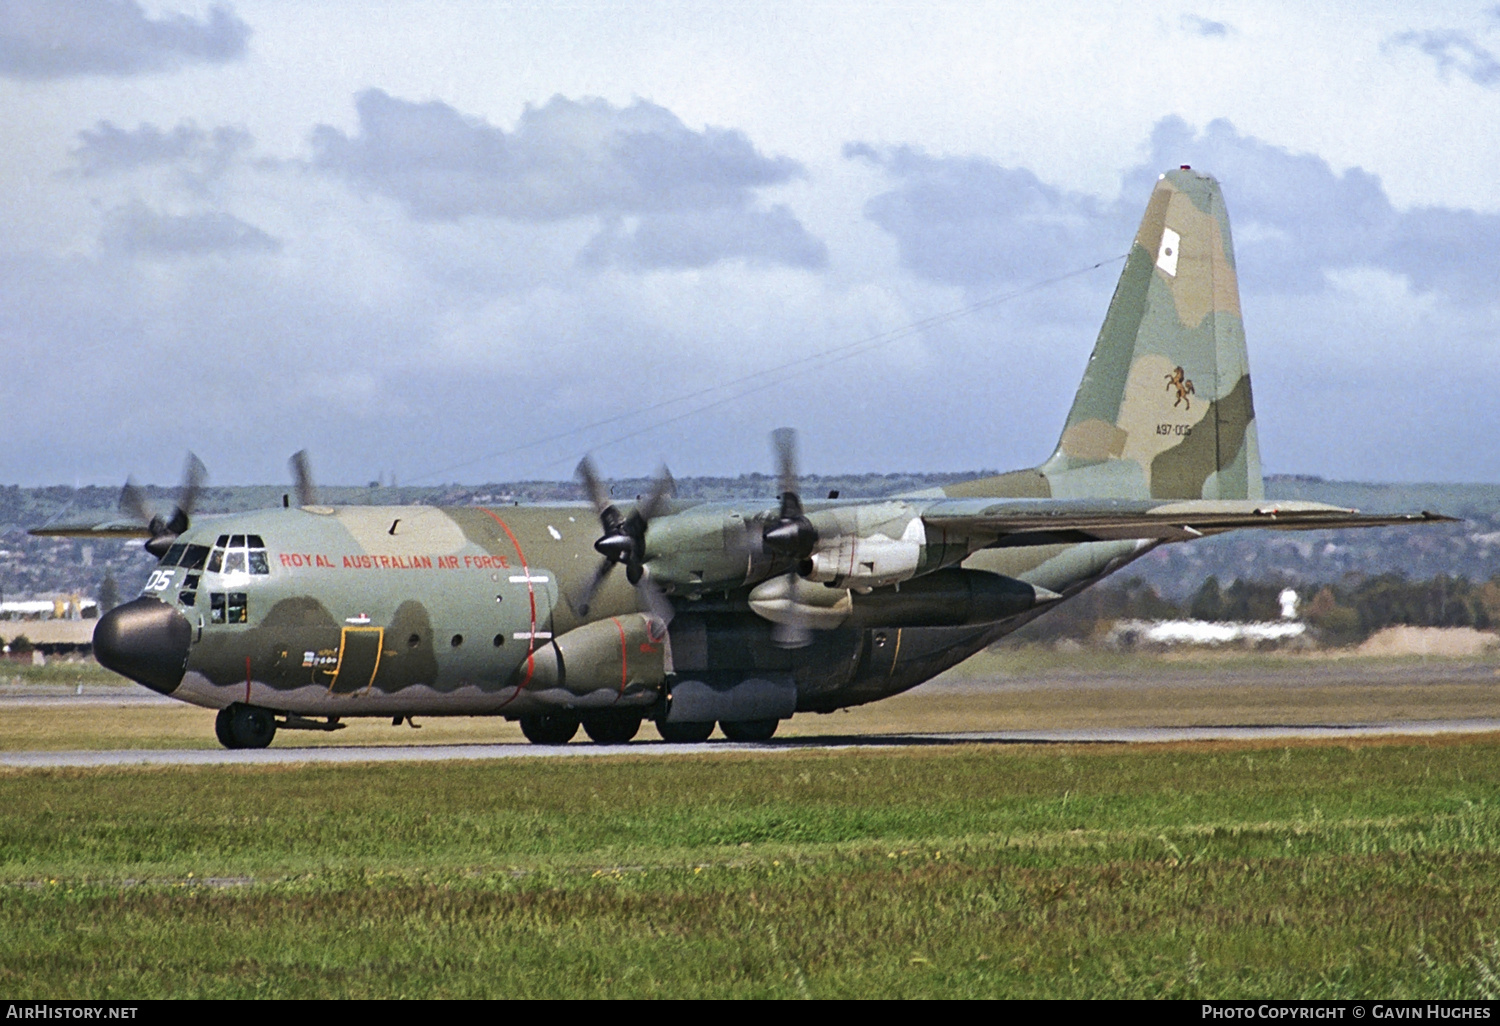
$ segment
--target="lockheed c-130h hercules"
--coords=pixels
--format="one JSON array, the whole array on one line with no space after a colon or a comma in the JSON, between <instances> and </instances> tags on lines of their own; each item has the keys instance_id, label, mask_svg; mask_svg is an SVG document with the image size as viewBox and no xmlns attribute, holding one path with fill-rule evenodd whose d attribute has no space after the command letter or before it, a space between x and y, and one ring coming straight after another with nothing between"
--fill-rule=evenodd
<instances>
[{"instance_id":1,"label":"lockheed c-130h hercules","mask_svg":"<svg viewBox=\"0 0 1500 1026\"><path fill-rule=\"evenodd\" d=\"M160 560L141 596L105 614L94 633L100 663L163 694L218 711L217 735L228 748L264 747L279 729L336 729L353 716L503 715L537 743L566 743L581 726L596 742L628 742L648 717L669 742L704 741L716 724L733 740L765 740L795 712L826 712L891 696L924 682L1159 545L1242 528L1297 530L1444 521L1433 514L1371 515L1322 504L1265 500L1229 223L1217 182L1186 167L1163 174L1154 188L1055 452L1033 468L894 498L805 500L798 491L792 435L776 434L781 495L761 503L691 503L674 500L665 474L635 503L613 503L588 459L578 469L593 505L446 508L319 505L297 458L299 505L195 520L190 515L201 471L195 461L173 516L151 518L131 485L121 499L134 522L44 529L35 534L137 535Z\"/></svg>"}]
</instances>

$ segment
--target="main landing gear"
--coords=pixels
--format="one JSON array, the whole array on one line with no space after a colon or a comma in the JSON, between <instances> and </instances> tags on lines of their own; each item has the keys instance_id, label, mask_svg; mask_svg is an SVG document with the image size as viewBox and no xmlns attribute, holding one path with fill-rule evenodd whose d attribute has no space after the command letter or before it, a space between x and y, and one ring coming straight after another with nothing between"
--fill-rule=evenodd
<instances>
[{"instance_id":1,"label":"main landing gear","mask_svg":"<svg viewBox=\"0 0 1500 1026\"><path fill-rule=\"evenodd\" d=\"M623 710L610 710L583 715L567 712L556 712L529 714L519 717L519 725L525 737L532 743L546 745L564 745L573 738L581 725L590 739L598 744L625 744L634 738L640 729L642 718L641 713Z\"/></svg>"},{"instance_id":2,"label":"main landing gear","mask_svg":"<svg viewBox=\"0 0 1500 1026\"><path fill-rule=\"evenodd\" d=\"M775 733L780 721L774 717L760 720L720 721L718 726L728 740L738 742L761 742L769 740ZM665 741L676 744L705 742L710 736L716 724L712 721L679 723L657 722L657 730Z\"/></svg>"},{"instance_id":3,"label":"main landing gear","mask_svg":"<svg viewBox=\"0 0 1500 1026\"><path fill-rule=\"evenodd\" d=\"M581 715L571 712L536 713L520 716L518 722L525 737L536 745L562 745L572 740L581 726L589 738L597 744L626 744L636 736L642 724L640 713L621 710L610 710ZM738 742L761 742L769 740L775 733L780 721L775 718L753 720L721 721L718 725L728 740ZM670 723L657 721L656 728L666 742L676 744L702 743L709 738L715 726L715 722Z\"/></svg>"},{"instance_id":4,"label":"main landing gear","mask_svg":"<svg viewBox=\"0 0 1500 1026\"><path fill-rule=\"evenodd\" d=\"M721 721L718 725L728 740L738 742L763 742L769 740L775 733L780 721L775 717L763 719L734 721Z\"/></svg>"},{"instance_id":5,"label":"main landing gear","mask_svg":"<svg viewBox=\"0 0 1500 1026\"><path fill-rule=\"evenodd\" d=\"M657 722L656 728L664 740L672 744L699 743L706 741L712 733L715 724L712 720L705 722L679 723Z\"/></svg>"}]
</instances>

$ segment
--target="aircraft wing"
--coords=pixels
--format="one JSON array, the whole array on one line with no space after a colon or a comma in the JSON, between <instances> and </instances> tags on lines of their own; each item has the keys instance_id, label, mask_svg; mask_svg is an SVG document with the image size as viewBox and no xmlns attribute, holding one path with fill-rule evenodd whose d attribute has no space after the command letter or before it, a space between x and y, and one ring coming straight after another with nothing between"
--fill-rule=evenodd
<instances>
[{"instance_id":1,"label":"aircraft wing","mask_svg":"<svg viewBox=\"0 0 1500 1026\"><path fill-rule=\"evenodd\" d=\"M144 539L152 537L150 529L142 524L127 520L117 519L85 524L66 524L46 525L28 530L29 535L41 537L109 538L137 538Z\"/></svg>"},{"instance_id":2,"label":"aircraft wing","mask_svg":"<svg viewBox=\"0 0 1500 1026\"><path fill-rule=\"evenodd\" d=\"M1456 522L1456 518L1430 512L1389 514L1370 513L1318 503L1295 501L1181 501L1165 503L1098 500L996 503L977 510L973 500L950 503L936 503L921 514L926 528L956 536L993 536L995 540L985 547L1009 547L1136 539L1183 541L1238 529L1311 530L1389 526L1419 523Z\"/></svg>"}]
</instances>

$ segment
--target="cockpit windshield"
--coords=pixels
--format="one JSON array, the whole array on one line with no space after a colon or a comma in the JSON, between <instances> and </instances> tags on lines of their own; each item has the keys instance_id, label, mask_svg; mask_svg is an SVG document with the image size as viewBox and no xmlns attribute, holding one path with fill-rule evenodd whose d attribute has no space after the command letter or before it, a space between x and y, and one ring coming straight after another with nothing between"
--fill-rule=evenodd
<instances>
[{"instance_id":1,"label":"cockpit windshield","mask_svg":"<svg viewBox=\"0 0 1500 1026\"><path fill-rule=\"evenodd\" d=\"M206 570L210 573L264 575L270 574L268 555L261 536L255 535L234 534L219 536L212 550L207 552Z\"/></svg>"}]
</instances>

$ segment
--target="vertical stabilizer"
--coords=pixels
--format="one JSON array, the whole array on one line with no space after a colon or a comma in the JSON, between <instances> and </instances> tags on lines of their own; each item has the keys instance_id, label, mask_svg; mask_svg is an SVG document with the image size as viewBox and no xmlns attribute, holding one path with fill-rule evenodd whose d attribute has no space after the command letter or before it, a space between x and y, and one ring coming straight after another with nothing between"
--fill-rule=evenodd
<instances>
[{"instance_id":1,"label":"vertical stabilizer","mask_svg":"<svg viewBox=\"0 0 1500 1026\"><path fill-rule=\"evenodd\" d=\"M1055 497L1221 498L1262 498L1263 485L1230 228L1219 184L1212 178L1185 168L1161 175L1149 202L1054 455L1038 469Z\"/></svg>"}]
</instances>

